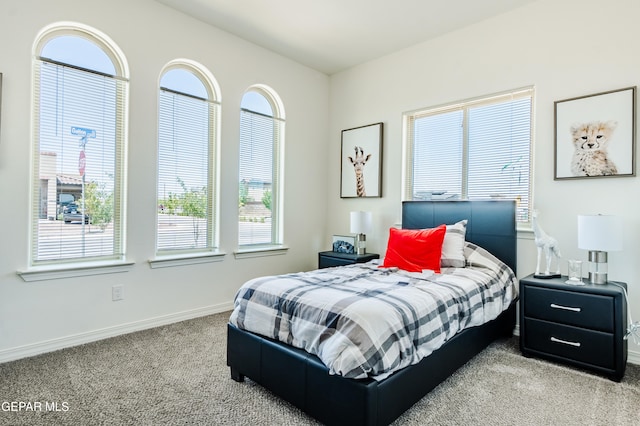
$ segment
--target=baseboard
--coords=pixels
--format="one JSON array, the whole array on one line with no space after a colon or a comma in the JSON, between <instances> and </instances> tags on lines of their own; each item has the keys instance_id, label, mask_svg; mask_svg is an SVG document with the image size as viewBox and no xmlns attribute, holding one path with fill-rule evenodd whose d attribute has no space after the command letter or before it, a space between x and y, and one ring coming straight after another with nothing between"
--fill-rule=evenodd
<instances>
[{"instance_id":1,"label":"baseboard","mask_svg":"<svg viewBox=\"0 0 640 426\"><path fill-rule=\"evenodd\" d=\"M213 305L187 311L179 312L129 323L64 337L8 349L0 350L0 363L11 361L41 354L121 335L178 322L204 316L232 310L233 308L233 301L221 304Z\"/></svg>"}]
</instances>

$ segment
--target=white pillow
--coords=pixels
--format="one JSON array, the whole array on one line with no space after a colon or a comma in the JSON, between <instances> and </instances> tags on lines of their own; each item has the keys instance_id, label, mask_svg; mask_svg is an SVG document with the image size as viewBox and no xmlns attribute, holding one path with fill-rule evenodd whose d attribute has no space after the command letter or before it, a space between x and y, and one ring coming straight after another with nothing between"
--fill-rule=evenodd
<instances>
[{"instance_id":1,"label":"white pillow","mask_svg":"<svg viewBox=\"0 0 640 426\"><path fill-rule=\"evenodd\" d=\"M480 267L489 269L499 275L501 270L507 266L503 262L483 248L472 243L467 242L465 245L465 256L467 260L467 265L470 267Z\"/></svg>"},{"instance_id":2,"label":"white pillow","mask_svg":"<svg viewBox=\"0 0 640 426\"><path fill-rule=\"evenodd\" d=\"M446 225L446 231L442 248L441 265L443 267L455 267L462 268L466 266L466 260L464 254L464 250L467 220L462 220L452 225Z\"/></svg>"}]
</instances>

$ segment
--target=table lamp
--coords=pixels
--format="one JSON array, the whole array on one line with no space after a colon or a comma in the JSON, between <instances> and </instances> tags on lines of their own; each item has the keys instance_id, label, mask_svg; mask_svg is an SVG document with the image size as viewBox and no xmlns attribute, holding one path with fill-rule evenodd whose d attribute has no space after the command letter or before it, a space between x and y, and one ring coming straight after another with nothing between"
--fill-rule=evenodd
<instances>
[{"instance_id":1,"label":"table lamp","mask_svg":"<svg viewBox=\"0 0 640 426\"><path fill-rule=\"evenodd\" d=\"M366 233L370 232L372 227L372 213L363 211L354 211L350 213L350 232L356 234L356 254L361 255L366 254Z\"/></svg>"},{"instance_id":2,"label":"table lamp","mask_svg":"<svg viewBox=\"0 0 640 426\"><path fill-rule=\"evenodd\" d=\"M606 284L608 279L607 277L608 267L608 257L607 252L622 250L622 222L619 217L611 215L578 215L578 248L588 250L589 274L589 282L593 284Z\"/></svg>"}]
</instances>

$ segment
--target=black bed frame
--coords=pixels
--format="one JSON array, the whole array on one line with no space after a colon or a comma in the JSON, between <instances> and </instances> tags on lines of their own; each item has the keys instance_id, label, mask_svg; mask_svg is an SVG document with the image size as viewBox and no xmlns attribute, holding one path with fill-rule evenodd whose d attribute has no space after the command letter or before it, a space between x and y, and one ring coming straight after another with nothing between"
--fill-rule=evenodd
<instances>
[{"instance_id":1,"label":"black bed frame","mask_svg":"<svg viewBox=\"0 0 640 426\"><path fill-rule=\"evenodd\" d=\"M392 422L425 395L496 339L511 336L516 320L515 302L496 319L486 324L464 330L420 362L397 372L379 382L369 379L349 379L336 375L329 375L327 367L315 356L296 348L228 325L227 360L233 380L241 382L248 377L325 424L336 425L386 425ZM402 227L408 229L430 228L442 224L452 224L463 219L468 219L466 239L487 249L516 271L515 203L511 201L411 201L403 202Z\"/></svg>"}]
</instances>

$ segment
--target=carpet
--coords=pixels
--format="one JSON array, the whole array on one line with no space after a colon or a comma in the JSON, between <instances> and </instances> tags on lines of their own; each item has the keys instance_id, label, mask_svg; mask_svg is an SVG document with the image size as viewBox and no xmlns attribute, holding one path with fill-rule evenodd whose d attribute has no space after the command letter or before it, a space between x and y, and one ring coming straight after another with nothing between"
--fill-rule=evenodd
<instances>
[{"instance_id":1,"label":"carpet","mask_svg":"<svg viewBox=\"0 0 640 426\"><path fill-rule=\"evenodd\" d=\"M317 425L316 421L248 379L242 384L231 380L226 362L226 332L227 312L129 334L33 357L0 364L0 425ZM393 425L623 425L640 424L640 366L629 364L621 384L577 369L520 356L515 336L491 345L396 420Z\"/></svg>"}]
</instances>

